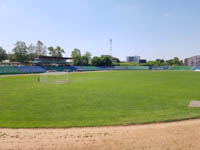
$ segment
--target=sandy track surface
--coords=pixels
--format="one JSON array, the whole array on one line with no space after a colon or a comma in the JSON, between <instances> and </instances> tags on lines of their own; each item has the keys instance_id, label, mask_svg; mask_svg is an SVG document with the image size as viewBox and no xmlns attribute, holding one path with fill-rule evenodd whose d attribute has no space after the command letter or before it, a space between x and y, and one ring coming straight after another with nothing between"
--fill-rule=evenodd
<instances>
[{"instance_id":1,"label":"sandy track surface","mask_svg":"<svg viewBox=\"0 0 200 150\"><path fill-rule=\"evenodd\" d=\"M200 119L196 119L194 120L182 121L178 122L168 123L155 124L143 125L123 126L109 127L94 127L80 128L58 129L0 129L0 150L200 150Z\"/></svg>"}]
</instances>

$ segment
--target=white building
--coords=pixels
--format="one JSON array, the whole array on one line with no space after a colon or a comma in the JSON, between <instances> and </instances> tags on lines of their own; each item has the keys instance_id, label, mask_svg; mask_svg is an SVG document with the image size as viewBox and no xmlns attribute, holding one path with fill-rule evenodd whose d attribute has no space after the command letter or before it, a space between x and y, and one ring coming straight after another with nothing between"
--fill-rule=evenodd
<instances>
[{"instance_id":1,"label":"white building","mask_svg":"<svg viewBox=\"0 0 200 150\"><path fill-rule=\"evenodd\" d=\"M184 65L187 66L200 66L200 55L196 55L198 56L195 56L184 59Z\"/></svg>"}]
</instances>

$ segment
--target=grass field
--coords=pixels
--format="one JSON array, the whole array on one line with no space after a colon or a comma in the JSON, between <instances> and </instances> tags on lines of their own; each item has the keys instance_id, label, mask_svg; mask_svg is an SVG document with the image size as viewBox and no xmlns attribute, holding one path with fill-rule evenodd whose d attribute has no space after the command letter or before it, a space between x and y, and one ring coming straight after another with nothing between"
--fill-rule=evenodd
<instances>
[{"instance_id":1,"label":"grass field","mask_svg":"<svg viewBox=\"0 0 200 150\"><path fill-rule=\"evenodd\" d=\"M58 85L43 83L37 83L37 76L24 76L6 77L0 78L0 127L61 127L84 126L118 125L123 124L128 124L145 123L167 121L178 120L190 118L200 117L200 108L190 108L187 106L190 100L200 100L200 72L166 71L112 71L110 72L101 72L75 73L70 74L70 83Z\"/></svg>"}]
</instances>

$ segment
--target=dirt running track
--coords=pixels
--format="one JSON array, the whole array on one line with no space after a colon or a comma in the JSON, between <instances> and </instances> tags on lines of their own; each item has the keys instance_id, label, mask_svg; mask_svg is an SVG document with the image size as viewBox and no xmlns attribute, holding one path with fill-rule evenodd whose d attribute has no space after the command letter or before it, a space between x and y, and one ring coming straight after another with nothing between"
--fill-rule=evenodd
<instances>
[{"instance_id":1,"label":"dirt running track","mask_svg":"<svg viewBox=\"0 0 200 150\"><path fill-rule=\"evenodd\" d=\"M80 128L58 129L0 129L0 150L200 150L200 119L196 119L194 120L182 121L178 122L168 123L155 124L143 125L123 126L109 127L94 127Z\"/></svg>"}]
</instances>

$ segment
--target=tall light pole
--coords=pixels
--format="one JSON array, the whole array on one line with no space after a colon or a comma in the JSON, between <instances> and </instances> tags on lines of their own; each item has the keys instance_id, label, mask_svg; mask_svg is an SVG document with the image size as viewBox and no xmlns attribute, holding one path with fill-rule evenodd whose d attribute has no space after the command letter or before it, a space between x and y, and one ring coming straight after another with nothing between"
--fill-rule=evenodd
<instances>
[{"instance_id":1,"label":"tall light pole","mask_svg":"<svg viewBox=\"0 0 200 150\"><path fill-rule=\"evenodd\" d=\"M112 57L112 38L108 41L110 41L110 54Z\"/></svg>"}]
</instances>

